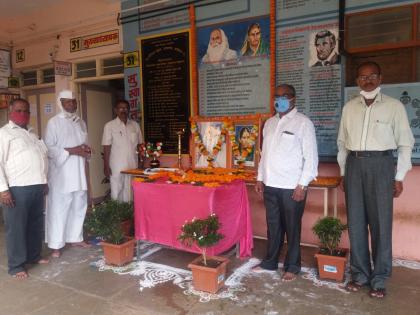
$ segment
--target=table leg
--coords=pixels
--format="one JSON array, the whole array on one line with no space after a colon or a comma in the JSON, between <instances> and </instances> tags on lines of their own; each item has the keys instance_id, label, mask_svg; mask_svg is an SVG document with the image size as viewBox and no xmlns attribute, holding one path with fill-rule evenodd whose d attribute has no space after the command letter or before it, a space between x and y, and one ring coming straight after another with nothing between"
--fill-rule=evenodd
<instances>
[{"instance_id":1,"label":"table leg","mask_svg":"<svg viewBox=\"0 0 420 315\"><path fill-rule=\"evenodd\" d=\"M337 217L337 187L335 187L334 190L333 200L334 204L334 217Z\"/></svg>"},{"instance_id":2,"label":"table leg","mask_svg":"<svg viewBox=\"0 0 420 315\"><path fill-rule=\"evenodd\" d=\"M324 188L324 217L328 216L328 188Z\"/></svg>"},{"instance_id":3,"label":"table leg","mask_svg":"<svg viewBox=\"0 0 420 315\"><path fill-rule=\"evenodd\" d=\"M140 261L140 252L141 254L140 245L140 240L137 240L136 243L136 260L139 261Z\"/></svg>"}]
</instances>

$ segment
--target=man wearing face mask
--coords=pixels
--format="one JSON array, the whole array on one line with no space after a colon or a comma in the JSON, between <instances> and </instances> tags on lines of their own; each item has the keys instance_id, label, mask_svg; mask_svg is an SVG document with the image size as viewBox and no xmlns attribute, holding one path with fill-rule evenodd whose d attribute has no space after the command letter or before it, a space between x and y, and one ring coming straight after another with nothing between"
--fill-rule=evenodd
<instances>
[{"instance_id":1,"label":"man wearing face mask","mask_svg":"<svg viewBox=\"0 0 420 315\"><path fill-rule=\"evenodd\" d=\"M411 154L414 143L414 139L409 124L406 111L401 102L380 92L381 72L379 65L373 62L367 62L360 65L357 71L358 75L357 80L361 95L348 102L343 108L338 137L338 153L337 157L342 178L341 186L345 191L351 253L350 263L352 280L347 285L347 290L351 292L359 291L362 286L367 285L371 288L369 296L375 298L382 298L386 296L385 283L386 279L390 277L392 269L392 233L393 197L399 197L403 190L403 180L406 174L411 168ZM392 150L398 149L398 162L395 169ZM371 266L371 256L369 252L369 234L370 230L373 266Z\"/></svg>"},{"instance_id":2,"label":"man wearing face mask","mask_svg":"<svg viewBox=\"0 0 420 315\"><path fill-rule=\"evenodd\" d=\"M277 113L266 121L263 131L263 146L258 171L257 182L255 188L257 193L263 197L266 209L267 231L268 242L266 258L253 271L272 270L278 270L278 259L286 234L287 240L287 252L284 264L284 273L281 279L286 282L295 280L301 268L300 240L301 230L301 221L305 205L307 188L309 182L317 176L318 156L314 125L310 119L296 110L296 93L293 85L283 84L276 87L274 107Z\"/></svg>"},{"instance_id":3,"label":"man wearing face mask","mask_svg":"<svg viewBox=\"0 0 420 315\"><path fill-rule=\"evenodd\" d=\"M0 129L0 204L4 205L3 212L5 222L6 244L8 260L8 273L19 279L26 279L28 275L24 264L43 263L48 263L48 260L41 258L44 216L44 195L47 191L46 187L47 179L47 149L45 145L33 132L28 126L30 117L29 104L25 99L16 99L12 102L9 118L9 123Z\"/></svg>"},{"instance_id":4,"label":"man wearing face mask","mask_svg":"<svg viewBox=\"0 0 420 315\"><path fill-rule=\"evenodd\" d=\"M83 224L87 208L87 182L85 170L85 161L91 154L91 150L87 143L87 130L85 122L76 114L77 104L73 91L65 90L59 93L57 103L60 112L49 120L46 128L44 140L48 148L48 155L50 163L50 170L48 175L49 189L48 202L46 214L46 239L49 248L53 249L52 257L58 258L61 254L60 249L64 247L66 243L70 243L74 246L89 247L87 243L83 242Z\"/></svg>"},{"instance_id":5,"label":"man wearing face mask","mask_svg":"<svg viewBox=\"0 0 420 315\"><path fill-rule=\"evenodd\" d=\"M127 202L130 201L130 176L119 173L123 170L137 168L137 156L136 151L140 143L142 143L142 135L138 123L128 118L129 110L129 103L125 100L121 100L116 103L114 110L117 117L105 125L103 134L102 143L104 150L104 173L106 177L110 179L111 191L111 199Z\"/></svg>"}]
</instances>

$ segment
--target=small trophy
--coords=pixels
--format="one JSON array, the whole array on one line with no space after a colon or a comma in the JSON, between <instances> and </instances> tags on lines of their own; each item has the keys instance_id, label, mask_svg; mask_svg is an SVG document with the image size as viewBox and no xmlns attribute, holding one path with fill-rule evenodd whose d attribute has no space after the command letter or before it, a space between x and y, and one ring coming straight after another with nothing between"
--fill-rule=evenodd
<instances>
[{"instance_id":1,"label":"small trophy","mask_svg":"<svg viewBox=\"0 0 420 315\"><path fill-rule=\"evenodd\" d=\"M182 165L181 161L182 157L181 155L182 151L181 140L182 134L183 136L185 132L185 128L183 128L183 129L177 132L176 133L178 137L178 169L182 170Z\"/></svg>"}]
</instances>

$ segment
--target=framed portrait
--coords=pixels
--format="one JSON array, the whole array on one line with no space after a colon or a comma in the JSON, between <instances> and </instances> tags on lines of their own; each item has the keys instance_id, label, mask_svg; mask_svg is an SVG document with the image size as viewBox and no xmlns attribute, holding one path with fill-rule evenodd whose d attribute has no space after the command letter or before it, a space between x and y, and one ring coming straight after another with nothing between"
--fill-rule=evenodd
<instances>
[{"instance_id":1,"label":"framed portrait","mask_svg":"<svg viewBox=\"0 0 420 315\"><path fill-rule=\"evenodd\" d=\"M230 147L231 167L235 168L256 169L258 164L259 158L259 139L260 127L258 121L238 121L234 122L233 126L234 130L234 138L232 135L230 138Z\"/></svg>"},{"instance_id":2,"label":"framed portrait","mask_svg":"<svg viewBox=\"0 0 420 315\"><path fill-rule=\"evenodd\" d=\"M205 168L210 166L226 168L227 166L227 147L226 142L227 140L225 127L222 121L212 120L208 121L202 120L197 121L192 121L191 125L192 127L192 160L193 168Z\"/></svg>"}]
</instances>

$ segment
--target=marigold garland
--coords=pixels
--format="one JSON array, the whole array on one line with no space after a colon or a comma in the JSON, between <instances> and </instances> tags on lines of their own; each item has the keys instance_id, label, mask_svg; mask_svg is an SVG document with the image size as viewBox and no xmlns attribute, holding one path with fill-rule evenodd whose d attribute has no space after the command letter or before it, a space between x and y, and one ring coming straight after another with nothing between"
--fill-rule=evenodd
<instances>
[{"instance_id":1,"label":"marigold garland","mask_svg":"<svg viewBox=\"0 0 420 315\"><path fill-rule=\"evenodd\" d=\"M210 153L202 142L202 138L198 130L197 124L194 122L191 123L191 131L194 141L194 142L200 153L202 155L207 157L208 167L213 168L214 166L214 162L223 144L226 140L226 136L231 125L230 121L223 121L221 132L215 145L212 149Z\"/></svg>"},{"instance_id":2,"label":"marigold garland","mask_svg":"<svg viewBox=\"0 0 420 315\"><path fill-rule=\"evenodd\" d=\"M252 151L257 139L258 135L258 127L257 125L253 125L250 131L250 140L249 138L250 147L246 148L240 152L239 149L239 144L236 142L235 131L233 127L229 128L228 131L230 139L232 145L232 149L234 157L238 164L240 168L244 167L244 164L248 156Z\"/></svg>"}]
</instances>

